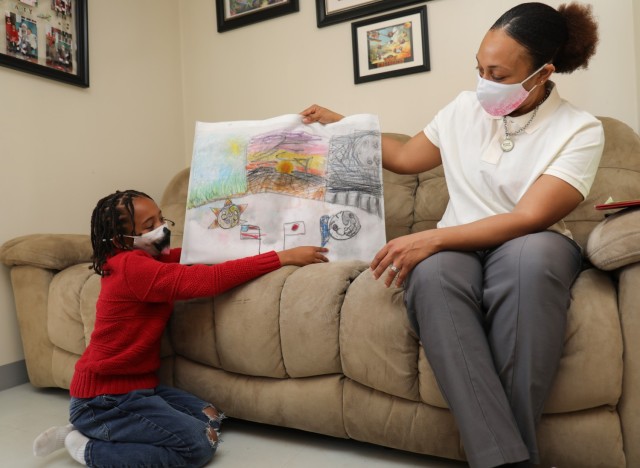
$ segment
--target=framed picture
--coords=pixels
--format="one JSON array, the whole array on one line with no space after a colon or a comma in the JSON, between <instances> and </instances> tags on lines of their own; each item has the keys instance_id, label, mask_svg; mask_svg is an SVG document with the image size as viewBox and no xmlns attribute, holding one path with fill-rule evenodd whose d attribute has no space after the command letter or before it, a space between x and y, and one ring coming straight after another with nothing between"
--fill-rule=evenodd
<instances>
[{"instance_id":1,"label":"framed picture","mask_svg":"<svg viewBox=\"0 0 640 468\"><path fill-rule=\"evenodd\" d=\"M354 80L356 84L387 78L428 71L430 70L427 19L426 5L393 13L358 22L352 23L353 57L354 63Z\"/></svg>"},{"instance_id":2,"label":"framed picture","mask_svg":"<svg viewBox=\"0 0 640 468\"><path fill-rule=\"evenodd\" d=\"M2 4L5 23L5 33L0 36L0 65L85 88L89 86L88 26L87 25L87 0L8 0Z\"/></svg>"},{"instance_id":3,"label":"framed picture","mask_svg":"<svg viewBox=\"0 0 640 468\"><path fill-rule=\"evenodd\" d=\"M287 14L299 11L299 0L216 0L216 4L217 26L218 32L223 32Z\"/></svg>"},{"instance_id":4,"label":"framed picture","mask_svg":"<svg viewBox=\"0 0 640 468\"><path fill-rule=\"evenodd\" d=\"M425 1L427 0L316 0L317 24L319 28L342 22L348 21L365 16L367 16Z\"/></svg>"}]
</instances>

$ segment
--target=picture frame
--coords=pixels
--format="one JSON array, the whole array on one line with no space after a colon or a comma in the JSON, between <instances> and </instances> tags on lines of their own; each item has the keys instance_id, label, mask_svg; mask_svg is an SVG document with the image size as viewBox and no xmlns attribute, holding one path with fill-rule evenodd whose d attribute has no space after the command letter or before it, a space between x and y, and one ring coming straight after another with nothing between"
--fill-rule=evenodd
<instances>
[{"instance_id":1,"label":"picture frame","mask_svg":"<svg viewBox=\"0 0 640 468\"><path fill-rule=\"evenodd\" d=\"M393 9L404 7L413 4L424 2L429 0L316 0L316 7L317 27L320 28L366 16L381 13Z\"/></svg>"},{"instance_id":2,"label":"picture frame","mask_svg":"<svg viewBox=\"0 0 640 468\"><path fill-rule=\"evenodd\" d=\"M262 2L257 1L220 0L216 0L217 29L219 33L242 27L259 22L299 11L299 0L268 0L268 5L263 5Z\"/></svg>"},{"instance_id":3,"label":"picture frame","mask_svg":"<svg viewBox=\"0 0 640 468\"><path fill-rule=\"evenodd\" d=\"M87 0L10 0L1 6L5 25L4 34L0 35L0 65L32 74L84 88L89 87L88 17L87 10Z\"/></svg>"},{"instance_id":4,"label":"picture frame","mask_svg":"<svg viewBox=\"0 0 640 468\"><path fill-rule=\"evenodd\" d=\"M352 23L353 60L354 64L354 83L358 84L388 78L429 71L430 67L427 15L426 5L420 7L404 10Z\"/></svg>"}]
</instances>

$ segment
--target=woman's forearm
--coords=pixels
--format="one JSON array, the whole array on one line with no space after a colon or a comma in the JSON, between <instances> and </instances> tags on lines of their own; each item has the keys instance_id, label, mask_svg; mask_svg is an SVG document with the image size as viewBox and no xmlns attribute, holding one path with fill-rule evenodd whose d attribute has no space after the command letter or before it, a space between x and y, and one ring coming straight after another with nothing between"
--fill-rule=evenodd
<instances>
[{"instance_id":1,"label":"woman's forearm","mask_svg":"<svg viewBox=\"0 0 640 468\"><path fill-rule=\"evenodd\" d=\"M512 212L488 217L468 224L425 231L424 241L432 245L429 250L435 249L434 253L438 251L449 250L472 251L492 248L518 237L545 229L540 224L521 214Z\"/></svg>"}]
</instances>

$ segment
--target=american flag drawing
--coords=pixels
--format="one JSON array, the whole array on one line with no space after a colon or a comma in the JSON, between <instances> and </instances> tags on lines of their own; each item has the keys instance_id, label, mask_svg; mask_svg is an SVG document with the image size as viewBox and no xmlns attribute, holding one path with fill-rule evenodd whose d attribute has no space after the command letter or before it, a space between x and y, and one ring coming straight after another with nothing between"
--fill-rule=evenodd
<instances>
[{"instance_id":1,"label":"american flag drawing","mask_svg":"<svg viewBox=\"0 0 640 468\"><path fill-rule=\"evenodd\" d=\"M258 240L258 254L262 253L261 252L261 238L262 236L260 227L256 225L242 224L240 227L240 240Z\"/></svg>"},{"instance_id":2,"label":"american flag drawing","mask_svg":"<svg viewBox=\"0 0 640 468\"><path fill-rule=\"evenodd\" d=\"M243 224L245 225L241 225L240 236L241 240L245 240L250 239L259 240L261 236L260 227L255 225Z\"/></svg>"}]
</instances>

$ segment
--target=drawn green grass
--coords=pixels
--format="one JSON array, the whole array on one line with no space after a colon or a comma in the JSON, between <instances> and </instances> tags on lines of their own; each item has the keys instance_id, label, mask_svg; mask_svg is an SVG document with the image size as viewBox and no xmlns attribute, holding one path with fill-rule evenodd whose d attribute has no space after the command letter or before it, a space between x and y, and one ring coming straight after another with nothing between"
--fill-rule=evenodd
<instances>
[{"instance_id":1,"label":"drawn green grass","mask_svg":"<svg viewBox=\"0 0 640 468\"><path fill-rule=\"evenodd\" d=\"M218 181L213 180L209 183L203 184L190 190L187 205L187 209L197 208L216 200L240 195L245 193L247 189L246 174L235 174L224 180Z\"/></svg>"}]
</instances>

